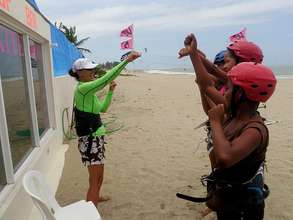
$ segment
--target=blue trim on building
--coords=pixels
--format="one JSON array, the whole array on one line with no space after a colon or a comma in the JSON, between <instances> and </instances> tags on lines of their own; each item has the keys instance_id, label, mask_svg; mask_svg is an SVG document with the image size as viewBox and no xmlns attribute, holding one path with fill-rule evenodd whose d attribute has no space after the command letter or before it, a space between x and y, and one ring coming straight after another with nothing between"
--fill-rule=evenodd
<instances>
[{"instance_id":1,"label":"blue trim on building","mask_svg":"<svg viewBox=\"0 0 293 220\"><path fill-rule=\"evenodd\" d=\"M82 53L70 42L68 40L64 34L65 33L61 32L58 28L51 24L51 32L52 48L53 62L54 72L54 76L59 76L66 75L71 67L72 67L73 62L77 59L83 57Z\"/></svg>"},{"instance_id":2,"label":"blue trim on building","mask_svg":"<svg viewBox=\"0 0 293 220\"><path fill-rule=\"evenodd\" d=\"M36 9L38 12L39 10L39 9L35 1L36 0L26 0L29 4L30 2L30 5Z\"/></svg>"},{"instance_id":3,"label":"blue trim on building","mask_svg":"<svg viewBox=\"0 0 293 220\"><path fill-rule=\"evenodd\" d=\"M66 75L71 67L74 61L79 58L83 57L82 53L67 39L63 32L62 32L47 19L40 11L35 0L26 0L31 6L35 8L36 11L50 24L51 34L52 47L53 65L54 76L59 76Z\"/></svg>"}]
</instances>

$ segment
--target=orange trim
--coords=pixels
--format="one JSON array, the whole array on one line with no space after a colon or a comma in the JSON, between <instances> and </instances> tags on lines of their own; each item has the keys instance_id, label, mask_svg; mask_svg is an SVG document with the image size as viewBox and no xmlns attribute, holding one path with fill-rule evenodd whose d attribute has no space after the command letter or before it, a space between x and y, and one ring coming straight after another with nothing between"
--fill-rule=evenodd
<instances>
[{"instance_id":1,"label":"orange trim","mask_svg":"<svg viewBox=\"0 0 293 220\"><path fill-rule=\"evenodd\" d=\"M38 28L37 27L37 21L36 14L30 7L26 6L25 8L26 22L28 26L34 29Z\"/></svg>"},{"instance_id":2,"label":"orange trim","mask_svg":"<svg viewBox=\"0 0 293 220\"><path fill-rule=\"evenodd\" d=\"M0 7L5 10L9 11L9 7L11 2L11 0L0 0Z\"/></svg>"}]
</instances>

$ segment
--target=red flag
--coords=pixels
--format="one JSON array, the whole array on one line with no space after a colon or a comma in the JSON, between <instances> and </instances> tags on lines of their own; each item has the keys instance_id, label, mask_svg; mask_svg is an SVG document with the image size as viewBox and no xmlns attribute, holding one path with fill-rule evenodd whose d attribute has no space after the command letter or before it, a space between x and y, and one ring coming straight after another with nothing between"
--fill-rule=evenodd
<instances>
[{"instance_id":1,"label":"red flag","mask_svg":"<svg viewBox=\"0 0 293 220\"><path fill-rule=\"evenodd\" d=\"M121 42L121 49L133 49L133 39L131 38L127 40Z\"/></svg>"},{"instance_id":2,"label":"red flag","mask_svg":"<svg viewBox=\"0 0 293 220\"><path fill-rule=\"evenodd\" d=\"M133 25L131 25L121 31L120 36L123 37L133 37Z\"/></svg>"},{"instance_id":3,"label":"red flag","mask_svg":"<svg viewBox=\"0 0 293 220\"><path fill-rule=\"evenodd\" d=\"M246 41L246 28L244 28L244 29L240 31L240 32L233 35L229 37L230 42L241 41L241 40Z\"/></svg>"}]
</instances>

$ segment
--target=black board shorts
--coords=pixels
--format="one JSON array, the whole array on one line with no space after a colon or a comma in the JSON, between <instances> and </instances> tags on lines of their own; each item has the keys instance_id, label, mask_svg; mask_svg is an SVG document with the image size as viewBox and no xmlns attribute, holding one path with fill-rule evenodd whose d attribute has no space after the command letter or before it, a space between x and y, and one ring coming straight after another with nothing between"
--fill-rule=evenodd
<instances>
[{"instance_id":1,"label":"black board shorts","mask_svg":"<svg viewBox=\"0 0 293 220\"><path fill-rule=\"evenodd\" d=\"M95 165L101 165L105 163L105 145L104 136L97 136L95 137L91 135L86 135L88 136L82 136L78 138L78 149L81 155L83 164L86 166Z\"/></svg>"}]
</instances>

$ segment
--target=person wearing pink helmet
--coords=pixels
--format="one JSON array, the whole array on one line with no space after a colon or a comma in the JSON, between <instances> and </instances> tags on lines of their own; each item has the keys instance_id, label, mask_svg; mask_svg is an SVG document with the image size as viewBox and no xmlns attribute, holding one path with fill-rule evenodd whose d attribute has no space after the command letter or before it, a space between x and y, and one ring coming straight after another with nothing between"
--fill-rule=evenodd
<instances>
[{"instance_id":1,"label":"person wearing pink helmet","mask_svg":"<svg viewBox=\"0 0 293 220\"><path fill-rule=\"evenodd\" d=\"M223 67L219 68L212 63L207 59L206 60L205 54L201 51L197 49L197 53L199 54L200 60L204 66L204 67L208 73L209 82L211 79L217 89L221 91L222 96L225 96L228 91L227 76L227 72L231 71L231 68L239 63L244 62L251 62L262 63L263 57L264 57L262 51L259 46L252 42L244 41L235 41L228 46L224 56L224 62ZM191 34L186 37L184 42L185 48L182 48L179 52L179 59L185 56L190 55L190 45L192 41L196 40L193 34ZM209 109L207 102L202 95L202 102L203 108L206 114ZM215 101L220 103L227 104L225 97L219 97ZM205 89L206 83L201 84L201 91ZM222 85L220 88L215 85Z\"/></svg>"},{"instance_id":2,"label":"person wearing pink helmet","mask_svg":"<svg viewBox=\"0 0 293 220\"><path fill-rule=\"evenodd\" d=\"M206 204L211 209L217 212L218 220L240 219L249 220L253 219L260 220L264 218L264 201L268 194L268 187L264 184L263 177L264 165L269 139L269 133L260 114L256 111L260 102L266 102L272 95L276 86L276 79L273 72L264 65L251 62L244 62L234 66L228 74L228 78L232 83L231 115L226 117L223 104L216 105L208 99L211 106L212 106L208 113L209 119L211 125L213 145L213 171L206 180L208 181L208 188L209 198Z\"/></svg>"},{"instance_id":3,"label":"person wearing pink helmet","mask_svg":"<svg viewBox=\"0 0 293 220\"><path fill-rule=\"evenodd\" d=\"M224 61L220 68L216 65L208 60L203 52L199 50L197 51L200 53L201 59L205 67L210 74L216 77L220 80L225 81L227 80L226 73L231 70L232 67L241 62L253 62L262 63L263 59L263 53L260 47L253 42L245 41L236 41L229 44L224 54L223 50L219 55L225 54L224 55ZM182 48L179 52L179 58L189 55L186 48ZM190 35L186 37L184 42L185 46L189 45L192 40ZM218 53L216 57L217 59Z\"/></svg>"},{"instance_id":4,"label":"person wearing pink helmet","mask_svg":"<svg viewBox=\"0 0 293 220\"><path fill-rule=\"evenodd\" d=\"M235 41L228 46L227 49L226 53L224 57L224 64L223 69L225 72L229 72L232 68L234 66L239 63L244 62L251 62L262 63L264 57L262 51L259 46L252 42L244 41Z\"/></svg>"},{"instance_id":5,"label":"person wearing pink helmet","mask_svg":"<svg viewBox=\"0 0 293 220\"><path fill-rule=\"evenodd\" d=\"M236 65L228 72L227 76L229 83L229 98L223 102L222 95L215 87L201 59L201 56L197 49L197 43L193 34L191 34L191 42L187 49L196 72L197 81L202 94L204 95L209 105L208 115L211 128L212 140L212 147L210 153L210 158L213 172L202 180L207 182L207 187L208 195L206 199L206 204L209 209L216 212L218 220L236 220L241 219L248 220L259 220L263 219L264 213L264 200L268 195L268 187L264 184L263 177L263 169L269 137L268 130L261 116L257 111L260 102L266 102L272 95L276 86L276 79L273 72L265 66L256 62L243 62Z\"/></svg>"},{"instance_id":6,"label":"person wearing pink helmet","mask_svg":"<svg viewBox=\"0 0 293 220\"><path fill-rule=\"evenodd\" d=\"M239 60L239 62L251 62L262 63L263 59L263 55L262 51L259 47L259 46L252 42L241 40L243 41L236 41L230 44L227 48L231 51L233 51L235 55Z\"/></svg>"}]
</instances>

